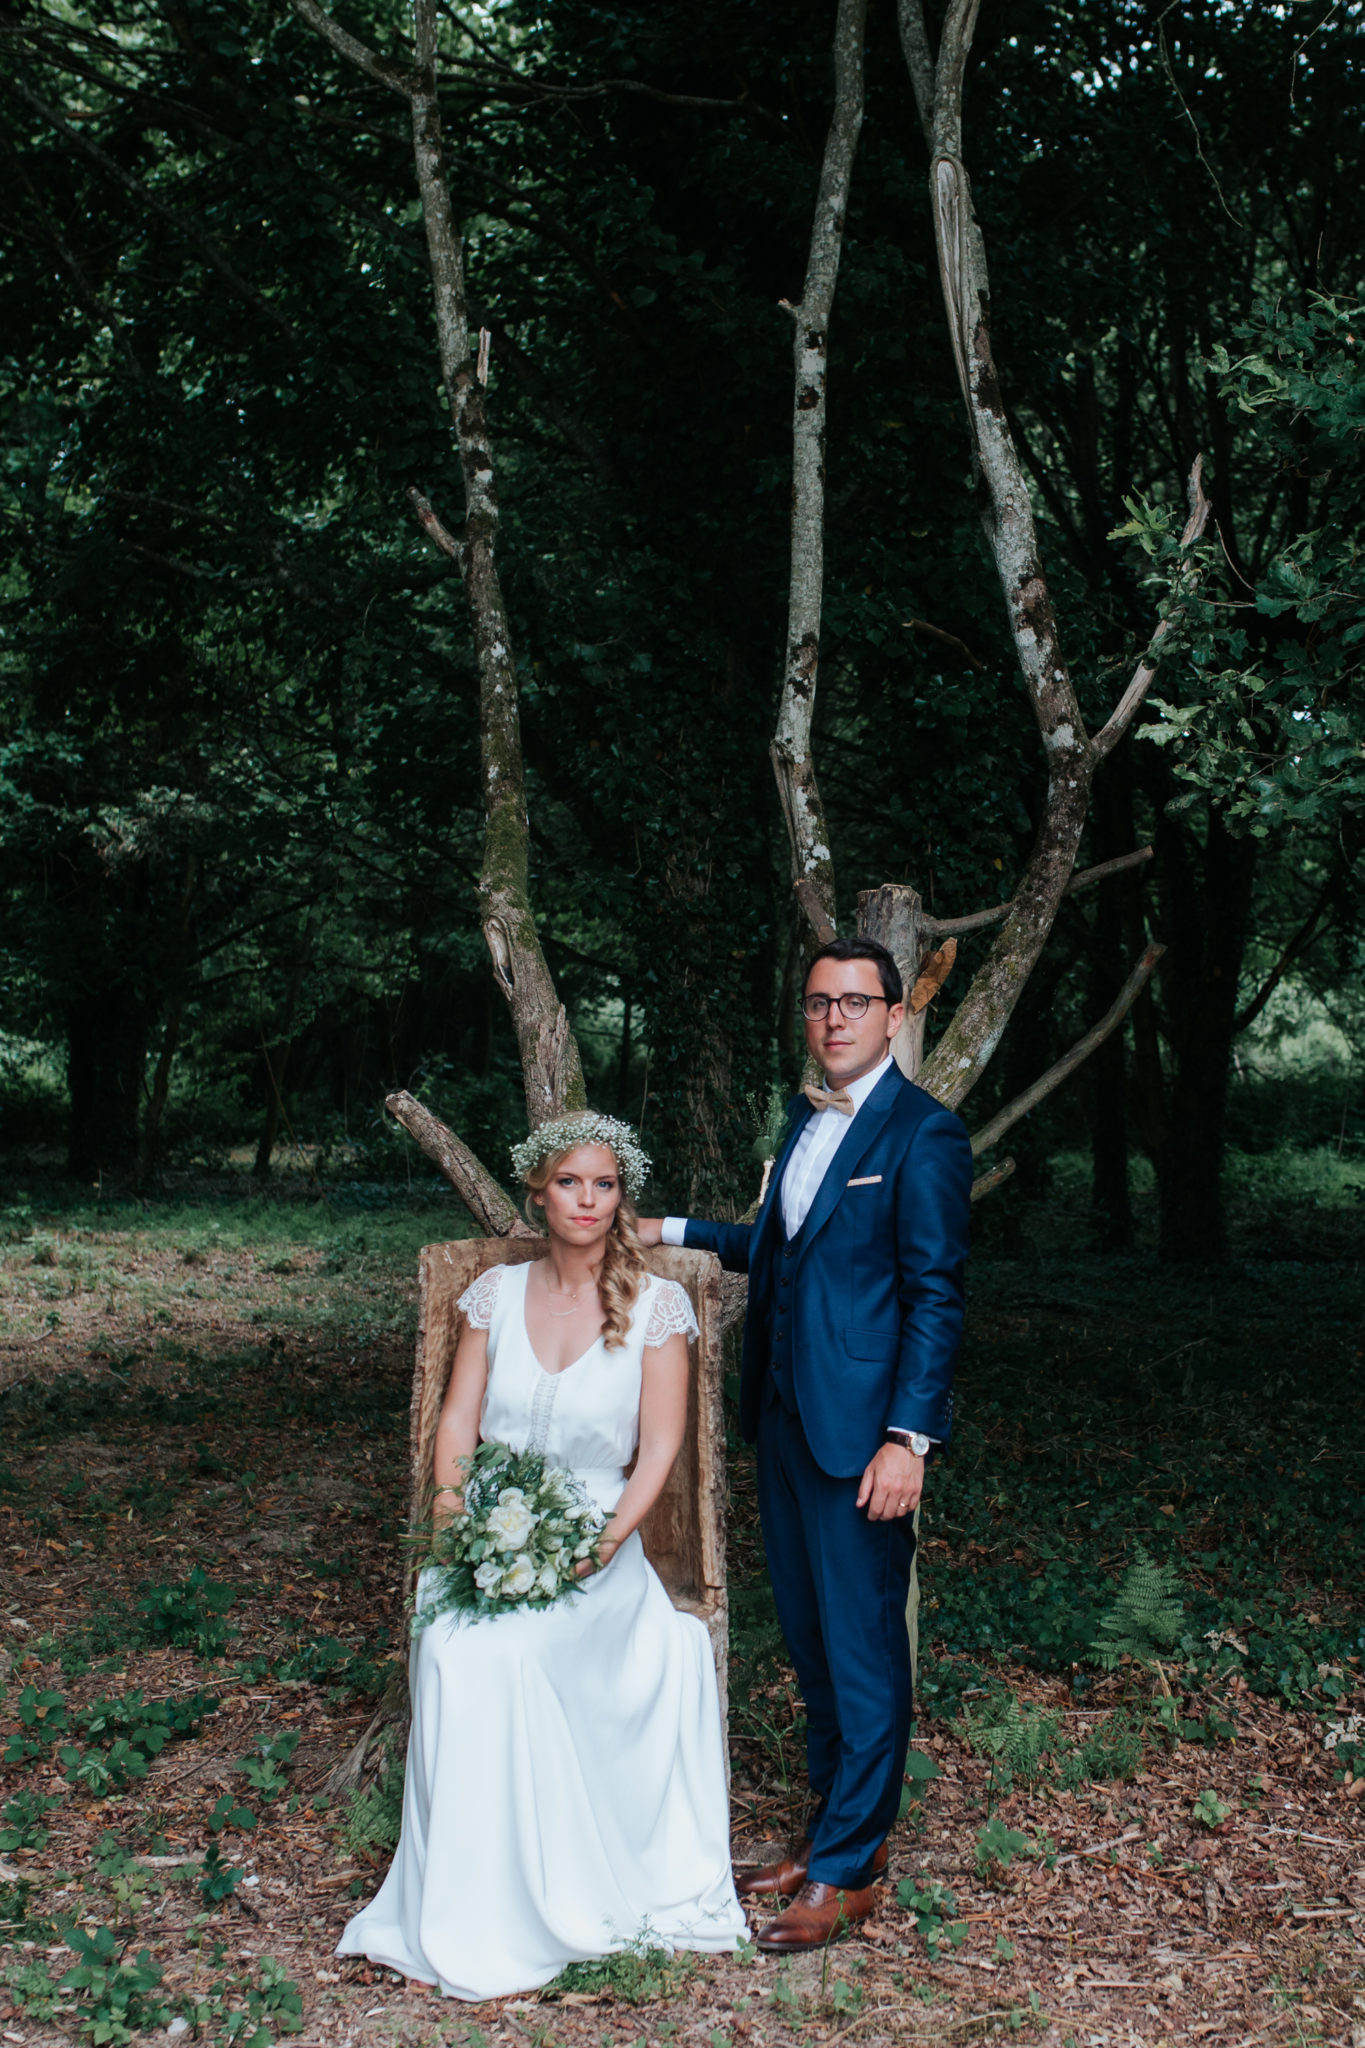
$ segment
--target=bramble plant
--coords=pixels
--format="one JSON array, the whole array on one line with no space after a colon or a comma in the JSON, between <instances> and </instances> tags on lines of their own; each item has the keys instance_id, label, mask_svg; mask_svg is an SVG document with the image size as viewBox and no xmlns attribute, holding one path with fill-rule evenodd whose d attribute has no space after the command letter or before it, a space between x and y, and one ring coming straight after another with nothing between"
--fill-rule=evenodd
<instances>
[{"instance_id":1,"label":"bramble plant","mask_svg":"<svg viewBox=\"0 0 1365 2048\"><path fill-rule=\"evenodd\" d=\"M1230 1816L1232 1809L1210 1788L1203 1788L1193 1803L1192 1816L1197 1823L1211 1830L1220 1827Z\"/></svg>"},{"instance_id":2,"label":"bramble plant","mask_svg":"<svg viewBox=\"0 0 1365 2048\"><path fill-rule=\"evenodd\" d=\"M277 1798L287 1787L286 1770L300 1739L298 1731L283 1731L273 1737L264 1737L258 1740L257 1755L240 1758L238 1768L262 1801L268 1803Z\"/></svg>"},{"instance_id":3,"label":"bramble plant","mask_svg":"<svg viewBox=\"0 0 1365 2048\"><path fill-rule=\"evenodd\" d=\"M897 1886L897 1902L904 1909L914 1914L917 1930L925 1940L931 1959L936 1959L943 1942L955 1951L966 1940L968 1929L966 1921L956 1918L955 1894L942 1882L922 1876L917 1880L904 1879Z\"/></svg>"},{"instance_id":4,"label":"bramble plant","mask_svg":"<svg viewBox=\"0 0 1365 2048\"><path fill-rule=\"evenodd\" d=\"M49 1831L41 1826L41 1821L50 1810L61 1805L60 1795L44 1795L31 1788L22 1788L4 1805L3 1812L6 1825L0 1829L0 1853L9 1854L19 1850L39 1850L46 1845Z\"/></svg>"},{"instance_id":5,"label":"bramble plant","mask_svg":"<svg viewBox=\"0 0 1365 2048\"><path fill-rule=\"evenodd\" d=\"M245 1872L241 1867L229 1865L223 1857L218 1840L213 1840L205 1854L198 1881L201 1894L208 1905L217 1905L232 1895Z\"/></svg>"},{"instance_id":6,"label":"bramble plant","mask_svg":"<svg viewBox=\"0 0 1365 2048\"><path fill-rule=\"evenodd\" d=\"M999 1883L1017 1857L1033 1857L1037 1852L1036 1846L1025 1833L1008 1827L998 1815L993 1815L979 1832L974 1851L978 1876L986 1883Z\"/></svg>"},{"instance_id":7,"label":"bramble plant","mask_svg":"<svg viewBox=\"0 0 1365 2048\"><path fill-rule=\"evenodd\" d=\"M222 1619L237 1597L229 1586L209 1580L201 1567L196 1565L182 1585L145 1586L136 1607L146 1636L152 1641L194 1649L201 1658L210 1659L224 1655L228 1643L238 1632Z\"/></svg>"},{"instance_id":8,"label":"bramble plant","mask_svg":"<svg viewBox=\"0 0 1365 2048\"><path fill-rule=\"evenodd\" d=\"M118 1942L110 1928L101 1925L91 1931L75 1926L67 1933L66 1942L79 1959L58 1981L58 1988L83 1994L80 2026L97 2048L122 2048L139 2032L166 2025L171 2016L171 2006L156 1994L163 1974L146 1949L140 1951L135 1961L122 1961Z\"/></svg>"}]
</instances>

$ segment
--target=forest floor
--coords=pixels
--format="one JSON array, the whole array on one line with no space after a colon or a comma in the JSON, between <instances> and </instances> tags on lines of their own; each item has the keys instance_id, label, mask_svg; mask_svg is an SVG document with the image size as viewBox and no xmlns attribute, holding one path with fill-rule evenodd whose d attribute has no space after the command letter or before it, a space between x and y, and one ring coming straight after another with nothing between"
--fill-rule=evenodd
<instances>
[{"instance_id":1,"label":"forest floor","mask_svg":"<svg viewBox=\"0 0 1365 2048\"><path fill-rule=\"evenodd\" d=\"M1365 2045L1365 1732L1363 1710L1360 1209L1307 1196L1243 1232L1242 1263L1223 1275L1163 1276L1149 1258L1049 1260L1023 1241L976 1262L957 1450L933 1475L923 1535L925 1662L910 1778L876 1920L824 1954L795 1960L622 1957L530 1997L460 2008L332 1951L343 1922L383 1871L396 1782L329 1802L326 1776L366 1727L402 1646L396 1534L404 1487L417 1245L455 1233L452 1205L380 1192L272 1203L202 1188L182 1199L96 1208L33 1195L0 1212L0 1669L8 1684L0 1715L0 2039L14 2043L153 2038L264 2043L293 2028L301 2044L526 2044L571 2048L679 2041L715 2048L1030 2039L1069 2048L1168 2042ZM732 1457L734 1807L737 1848L776 1844L800 1829L800 1712L775 1634L752 1523L752 1468ZM1160 1666L1099 1672L1087 1652L1140 1543L1179 1573L1180 1637Z\"/></svg>"}]
</instances>

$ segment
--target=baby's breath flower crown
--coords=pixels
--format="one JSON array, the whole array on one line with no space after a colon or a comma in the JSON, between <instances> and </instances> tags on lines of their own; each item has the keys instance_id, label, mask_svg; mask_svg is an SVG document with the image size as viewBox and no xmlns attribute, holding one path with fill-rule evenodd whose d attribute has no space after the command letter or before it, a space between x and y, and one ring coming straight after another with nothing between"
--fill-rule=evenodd
<instances>
[{"instance_id":1,"label":"baby's breath flower crown","mask_svg":"<svg viewBox=\"0 0 1365 2048\"><path fill-rule=\"evenodd\" d=\"M522 1181L549 1155L587 1145L601 1145L611 1150L617 1161L628 1198L633 1202L639 1200L652 1165L649 1156L644 1153L635 1130L628 1124L611 1116L586 1110L546 1122L531 1132L526 1139L511 1148L512 1167Z\"/></svg>"}]
</instances>

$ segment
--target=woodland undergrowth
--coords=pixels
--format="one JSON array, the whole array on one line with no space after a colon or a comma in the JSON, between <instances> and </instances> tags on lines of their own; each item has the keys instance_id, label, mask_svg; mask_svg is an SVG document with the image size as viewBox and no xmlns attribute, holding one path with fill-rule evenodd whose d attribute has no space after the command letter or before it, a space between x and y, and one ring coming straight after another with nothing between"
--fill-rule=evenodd
<instances>
[{"instance_id":1,"label":"woodland undergrowth","mask_svg":"<svg viewBox=\"0 0 1365 2048\"><path fill-rule=\"evenodd\" d=\"M932 1472L922 1528L921 1696L885 1900L863 1934L814 1959L667 1959L643 1931L628 1953L572 1972L538 1999L456 2015L331 1948L354 1899L371 1893L396 1832L402 1745L380 1742L358 1790L328 1793L327 1777L369 1722L403 1652L396 1541L403 1493L416 1246L459 1229L427 1190L284 1187L268 1205L213 1184L147 1203L72 1204L38 1183L12 1192L0 1218L5 1335L0 1354L0 1676L0 2019L12 2039L122 2044L170 2027L198 2042L339 2041L633 2043L686 2032L719 2048L758 2042L1009 2037L1078 2042L1119 2023L1135 2038L1349 2040L1365 1892L1360 1531L1362 1278L1353 1174L1303 1172L1273 1215L1254 1176L1239 1198L1240 1263L1229 1272L1175 1273L1140 1250L1127 1260L1055 1250L1059 1228L1084 1243L1084 1211L1063 1161L1046 1200L981 1231L954 1449ZM736 1840L755 1849L798 1831L802 1817L802 1713L773 1618L754 1521L752 1463L736 1442L731 1457L733 1799Z\"/></svg>"}]
</instances>

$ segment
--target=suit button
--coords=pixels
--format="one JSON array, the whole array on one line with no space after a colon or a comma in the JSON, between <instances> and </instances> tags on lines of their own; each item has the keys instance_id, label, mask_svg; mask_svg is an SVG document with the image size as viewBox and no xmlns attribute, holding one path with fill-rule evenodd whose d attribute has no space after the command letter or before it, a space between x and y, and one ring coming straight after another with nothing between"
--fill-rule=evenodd
<instances>
[{"instance_id":1,"label":"suit button","mask_svg":"<svg viewBox=\"0 0 1365 2048\"><path fill-rule=\"evenodd\" d=\"M783 1274L780 1278L780 1286L784 1288L789 1285L789 1276Z\"/></svg>"},{"instance_id":2,"label":"suit button","mask_svg":"<svg viewBox=\"0 0 1365 2048\"><path fill-rule=\"evenodd\" d=\"M790 1246L784 1247L782 1255L784 1259L790 1259L792 1256L792 1250Z\"/></svg>"}]
</instances>

